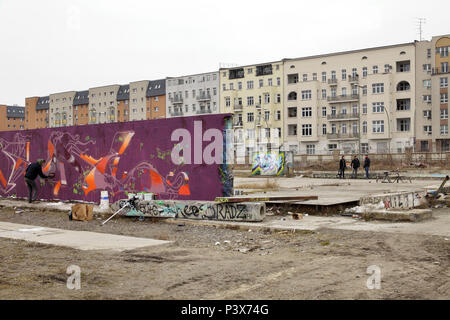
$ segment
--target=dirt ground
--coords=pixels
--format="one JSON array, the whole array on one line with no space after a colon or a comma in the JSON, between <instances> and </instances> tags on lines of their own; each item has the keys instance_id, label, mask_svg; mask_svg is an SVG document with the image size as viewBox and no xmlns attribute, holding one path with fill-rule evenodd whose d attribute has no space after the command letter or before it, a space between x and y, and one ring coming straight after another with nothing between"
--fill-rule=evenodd
<instances>
[{"instance_id":1,"label":"dirt ground","mask_svg":"<svg viewBox=\"0 0 450 320\"><path fill-rule=\"evenodd\" d=\"M292 233L283 232L267 233L260 231L252 232L191 225L180 225L148 220L140 221L135 218L117 218L100 227L100 220L85 222L70 221L65 213L29 211L19 213L3 208L0 212L0 220L9 222L66 229L101 232L174 241L170 244L122 252L96 251L85 251L8 239L0 238L0 299L296 299L450 299L450 242L442 237L432 236L323 229L316 232ZM81 267L81 290L69 290L66 286L68 275L66 271L71 264ZM367 289L367 267L377 265L381 270L381 288L372 290Z\"/></svg>"}]
</instances>

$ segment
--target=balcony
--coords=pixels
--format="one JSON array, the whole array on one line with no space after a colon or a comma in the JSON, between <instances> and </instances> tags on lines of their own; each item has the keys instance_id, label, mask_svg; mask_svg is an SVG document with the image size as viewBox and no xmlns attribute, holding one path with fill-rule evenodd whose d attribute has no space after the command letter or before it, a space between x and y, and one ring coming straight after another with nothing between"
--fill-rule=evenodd
<instances>
[{"instance_id":1,"label":"balcony","mask_svg":"<svg viewBox=\"0 0 450 320\"><path fill-rule=\"evenodd\" d=\"M328 84L331 85L337 85L338 83L338 82L337 78L331 78L333 79L328 79Z\"/></svg>"},{"instance_id":2,"label":"balcony","mask_svg":"<svg viewBox=\"0 0 450 320\"><path fill-rule=\"evenodd\" d=\"M210 114L212 113L211 109L202 109L200 110L199 110L195 113L198 114Z\"/></svg>"},{"instance_id":3,"label":"balcony","mask_svg":"<svg viewBox=\"0 0 450 320\"><path fill-rule=\"evenodd\" d=\"M233 123L233 127L236 128L242 128L243 126L243 122L241 121L236 121Z\"/></svg>"},{"instance_id":4,"label":"balcony","mask_svg":"<svg viewBox=\"0 0 450 320\"><path fill-rule=\"evenodd\" d=\"M449 73L449 69L447 68L444 69L440 68L432 68L432 75L447 74Z\"/></svg>"},{"instance_id":5,"label":"balcony","mask_svg":"<svg viewBox=\"0 0 450 320\"><path fill-rule=\"evenodd\" d=\"M349 82L351 83L355 83L359 82L359 76L351 76L350 74L349 78Z\"/></svg>"},{"instance_id":6,"label":"balcony","mask_svg":"<svg viewBox=\"0 0 450 320\"><path fill-rule=\"evenodd\" d=\"M357 113L351 113L347 114L332 114L327 116L327 119L330 121L341 121L354 120L358 120L360 115Z\"/></svg>"},{"instance_id":7,"label":"balcony","mask_svg":"<svg viewBox=\"0 0 450 320\"><path fill-rule=\"evenodd\" d=\"M174 111L170 113L171 117L173 117L184 116L184 115L183 111Z\"/></svg>"},{"instance_id":8,"label":"balcony","mask_svg":"<svg viewBox=\"0 0 450 320\"><path fill-rule=\"evenodd\" d=\"M351 95L347 95L333 96L329 96L327 99L328 102L333 103L342 103L355 101L359 101L359 95L357 94L353 94Z\"/></svg>"},{"instance_id":9,"label":"balcony","mask_svg":"<svg viewBox=\"0 0 450 320\"><path fill-rule=\"evenodd\" d=\"M207 101L211 100L211 95L208 93L202 93L196 97L197 101Z\"/></svg>"},{"instance_id":10,"label":"balcony","mask_svg":"<svg viewBox=\"0 0 450 320\"><path fill-rule=\"evenodd\" d=\"M337 134L327 134L327 139L332 140L351 140L358 139L359 137L359 133L355 133L341 134L335 133Z\"/></svg>"},{"instance_id":11,"label":"balcony","mask_svg":"<svg viewBox=\"0 0 450 320\"><path fill-rule=\"evenodd\" d=\"M175 96L172 98L170 98L171 103L174 104L182 104L183 102L183 97L181 96Z\"/></svg>"},{"instance_id":12,"label":"balcony","mask_svg":"<svg viewBox=\"0 0 450 320\"><path fill-rule=\"evenodd\" d=\"M234 107L234 111L237 112L242 112L243 110L243 105L241 104L235 104Z\"/></svg>"}]
</instances>

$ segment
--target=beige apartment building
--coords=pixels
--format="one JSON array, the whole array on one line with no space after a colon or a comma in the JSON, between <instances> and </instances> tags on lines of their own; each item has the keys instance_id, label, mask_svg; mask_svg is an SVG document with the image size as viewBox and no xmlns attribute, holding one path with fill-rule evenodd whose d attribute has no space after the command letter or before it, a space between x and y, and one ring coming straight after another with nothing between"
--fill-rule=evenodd
<instances>
[{"instance_id":1,"label":"beige apartment building","mask_svg":"<svg viewBox=\"0 0 450 320\"><path fill-rule=\"evenodd\" d=\"M76 91L69 91L67 92L57 93L49 95L49 127L58 127L73 126L73 111L72 109L74 96L75 98Z\"/></svg>"},{"instance_id":2,"label":"beige apartment building","mask_svg":"<svg viewBox=\"0 0 450 320\"><path fill-rule=\"evenodd\" d=\"M285 149L303 154L327 154L337 149L347 153L357 153L360 148L362 153L404 152L405 148L414 146L415 74L415 48L414 43L396 45L294 59L284 59L284 88L285 110L284 117L285 139Z\"/></svg>"},{"instance_id":3,"label":"beige apartment building","mask_svg":"<svg viewBox=\"0 0 450 320\"><path fill-rule=\"evenodd\" d=\"M150 81L147 80L140 81L130 82L129 87L129 121L146 120L146 95L148 86Z\"/></svg>"},{"instance_id":4,"label":"beige apartment building","mask_svg":"<svg viewBox=\"0 0 450 320\"><path fill-rule=\"evenodd\" d=\"M450 152L450 136L448 130L448 93L449 63L450 35L434 36L430 41L424 41L416 42L416 75L417 79L415 96L416 102L415 119L416 117L415 150L419 152Z\"/></svg>"},{"instance_id":5,"label":"beige apartment building","mask_svg":"<svg viewBox=\"0 0 450 320\"><path fill-rule=\"evenodd\" d=\"M283 93L283 61L251 65L233 68L224 68L219 70L220 80L220 109L221 113L233 113L234 144L237 156L242 156L244 152L248 155L251 155L253 151L275 148L278 150L283 139Z\"/></svg>"},{"instance_id":6,"label":"beige apartment building","mask_svg":"<svg viewBox=\"0 0 450 320\"><path fill-rule=\"evenodd\" d=\"M117 116L117 95L120 85L108 85L110 86L105 86L93 88L89 88L89 124L111 123L116 122Z\"/></svg>"}]
</instances>

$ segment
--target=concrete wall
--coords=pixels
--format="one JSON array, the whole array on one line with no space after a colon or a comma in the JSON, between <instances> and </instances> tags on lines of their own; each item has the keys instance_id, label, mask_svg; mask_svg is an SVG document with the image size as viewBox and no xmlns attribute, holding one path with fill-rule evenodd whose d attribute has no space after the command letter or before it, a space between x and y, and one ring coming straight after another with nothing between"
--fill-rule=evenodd
<instances>
[{"instance_id":1,"label":"concrete wall","mask_svg":"<svg viewBox=\"0 0 450 320\"><path fill-rule=\"evenodd\" d=\"M207 202L185 201L167 201L157 200L149 201L137 200L134 207L128 207L122 211L125 216L143 216L167 218L178 218L202 220L246 221L251 222L263 221L265 214L265 203L225 203ZM124 207L128 202L126 199L118 201L111 206L112 210L116 211Z\"/></svg>"},{"instance_id":2,"label":"concrete wall","mask_svg":"<svg viewBox=\"0 0 450 320\"><path fill-rule=\"evenodd\" d=\"M202 133L209 129L218 129L223 131L227 115L211 115L196 117L154 120L60 128L54 128L7 132L0 133L0 196L27 197L27 189L23 180L23 174L28 164L39 158L45 158L44 173L55 172L55 179L44 180L36 179L39 187L38 199L81 200L99 202L101 190L107 190L112 201L127 197L128 192L146 192L157 193L161 199L204 200L211 200L224 195L223 169L220 164L187 164L175 165L171 159L171 152L176 142L171 142L171 134L175 129L184 128L188 130L193 138L194 121L202 121ZM202 152L210 143L204 141L200 147ZM190 152L194 160L194 147Z\"/></svg>"}]
</instances>

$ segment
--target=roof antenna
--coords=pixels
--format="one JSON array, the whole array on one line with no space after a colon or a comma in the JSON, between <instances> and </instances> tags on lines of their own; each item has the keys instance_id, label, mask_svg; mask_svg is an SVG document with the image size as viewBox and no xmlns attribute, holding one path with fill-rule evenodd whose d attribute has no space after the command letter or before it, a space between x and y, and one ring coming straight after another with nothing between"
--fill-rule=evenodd
<instances>
[{"instance_id":1,"label":"roof antenna","mask_svg":"<svg viewBox=\"0 0 450 320\"><path fill-rule=\"evenodd\" d=\"M419 40L422 41L423 41L423 36L422 38L423 32L423 25L426 24L426 18L416 18L417 27L419 32Z\"/></svg>"}]
</instances>

